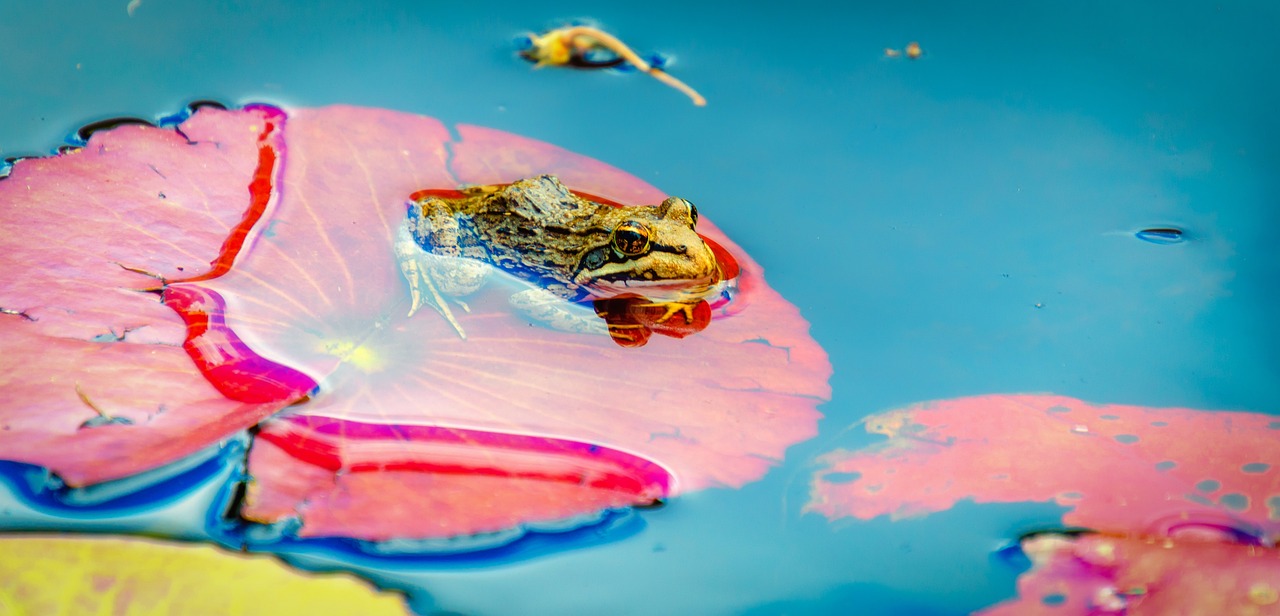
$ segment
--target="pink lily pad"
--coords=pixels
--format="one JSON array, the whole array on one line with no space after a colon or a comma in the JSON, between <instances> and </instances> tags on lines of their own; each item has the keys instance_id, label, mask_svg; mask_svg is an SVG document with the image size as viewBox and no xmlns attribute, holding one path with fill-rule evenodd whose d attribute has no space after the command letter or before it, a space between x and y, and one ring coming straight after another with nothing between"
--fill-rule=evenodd
<instances>
[{"instance_id":1,"label":"pink lily pad","mask_svg":"<svg viewBox=\"0 0 1280 616\"><path fill-rule=\"evenodd\" d=\"M978 611L983 616L1101 616L1110 614L1131 616L1181 614L1245 614L1260 616L1280 614L1280 552L1272 548L1228 542L1111 536L1091 534L1073 538L1049 535L1027 538L1021 547L1032 558L1033 568L1018 579L1018 598Z\"/></svg>"},{"instance_id":2,"label":"pink lily pad","mask_svg":"<svg viewBox=\"0 0 1280 616\"><path fill-rule=\"evenodd\" d=\"M887 436L889 441L861 450L832 452L819 459L825 467L815 474L808 509L831 518L921 515L947 509L963 498L983 502L1051 501L1073 508L1062 517L1066 525L1167 537L1183 526L1214 525L1238 528L1259 536L1280 534L1280 422L1275 417L1254 413L1092 404L1061 396L1023 395L992 395L932 402L878 414L865 420L867 431Z\"/></svg>"},{"instance_id":3,"label":"pink lily pad","mask_svg":"<svg viewBox=\"0 0 1280 616\"><path fill-rule=\"evenodd\" d=\"M260 421L289 402L281 399L232 400L225 397L197 370L181 346L188 332L181 319L159 300L160 280L204 275L218 269L224 246L251 213L252 183L281 137L273 132L273 115L263 110L229 112L205 108L182 125L181 131L143 126L126 126L93 134L86 146L51 158L20 160L0 186L0 268L9 273L0 283L0 435L0 457L46 467L75 487L121 478L173 462Z\"/></svg>"},{"instance_id":4,"label":"pink lily pad","mask_svg":"<svg viewBox=\"0 0 1280 616\"><path fill-rule=\"evenodd\" d=\"M300 369L321 384L316 396L292 415L365 424L444 428L459 433L536 436L550 443L585 443L653 461L672 473L668 490L741 485L762 475L791 444L815 434L818 404L828 396L829 365L794 308L763 284L759 267L709 223L698 229L737 257L742 287L750 290L750 301L724 307L705 330L684 338L656 337L642 348L622 348L607 337L563 333L534 326L512 313L498 284L468 299L472 312L457 315L469 337L462 339L444 319L429 311L408 318L407 294L389 246L405 213L406 196L425 188L451 188L463 183L500 183L542 173L557 174L573 188L619 202L658 203L665 195L623 172L550 145L486 129L458 127L462 141L444 146L449 133L435 120L379 110L339 107L293 112L285 130L289 145L280 197L269 218L270 236L256 237L254 248L224 276L194 284L227 298L226 325L270 360ZM302 533L377 538L397 529L414 537L426 532L411 507L395 522L364 515L387 497L417 503L424 477L409 472L370 478L379 488L349 492L329 478L330 497L317 498L311 482L305 499L292 482L303 473L274 454L269 465L256 449L250 460L251 482L244 516L266 522L297 516L303 523ZM512 498L512 519L543 520L561 495L541 501ZM470 524L430 529L431 536L475 530ZM644 492L629 497L634 505L666 494ZM594 512L602 501L581 497L586 506L576 514ZM324 520L312 504L325 503ZM491 451L501 459L511 451Z\"/></svg>"},{"instance_id":5,"label":"pink lily pad","mask_svg":"<svg viewBox=\"0 0 1280 616\"><path fill-rule=\"evenodd\" d=\"M686 324L670 323L639 302L596 305L611 326L638 327L654 334L643 347L624 348L606 336L563 333L536 327L514 315L497 283L473 297L460 319L470 336L465 340L430 310L408 318L407 290L392 256L391 239L404 217L407 197L416 191L554 173L578 190L623 204L658 203L663 193L616 169L543 143L488 129L458 126L459 141L434 119L374 109L338 107L284 113L271 108L198 112L177 130L132 126L98 133L80 153L20 162L0 187L5 204L5 265L24 276L0 288L0 341L7 370L0 380L3 458L46 466L77 486L135 474L183 457L292 405L287 416L264 423L248 459L252 477L242 516L267 523L297 517L303 534L375 539L450 536L586 515L608 508L647 503L683 489L741 485L760 477L793 444L816 433L817 406L829 396L830 364L794 308L764 284L760 268L708 222L698 229L717 245L724 271L736 274L737 297L698 308Z\"/></svg>"},{"instance_id":6,"label":"pink lily pad","mask_svg":"<svg viewBox=\"0 0 1280 616\"><path fill-rule=\"evenodd\" d=\"M640 457L589 444L542 437L427 426L369 424L319 417L296 417L267 421L257 436L249 464L273 482L270 489L252 489L245 511L250 520L269 521L297 517L303 522L299 536L348 536L358 528L362 539L380 541L406 537L431 539L496 532L541 523L552 523L594 512L652 503L670 492L668 470Z\"/></svg>"}]
</instances>

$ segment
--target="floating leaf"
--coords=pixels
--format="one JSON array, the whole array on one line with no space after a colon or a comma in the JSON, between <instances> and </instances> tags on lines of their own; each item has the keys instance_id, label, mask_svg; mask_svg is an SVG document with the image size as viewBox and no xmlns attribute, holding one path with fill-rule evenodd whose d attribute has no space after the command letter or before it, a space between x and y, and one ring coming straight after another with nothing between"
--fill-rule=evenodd
<instances>
[{"instance_id":1,"label":"floating leaf","mask_svg":"<svg viewBox=\"0 0 1280 616\"><path fill-rule=\"evenodd\" d=\"M426 426L381 425L315 417L296 417L266 422L258 434L248 463L273 482L269 489L251 485L244 515L267 522L296 517L301 523L300 536L353 536L380 541L407 537L429 539L497 532L530 525L554 523L595 512L656 502L669 492L671 479L666 470L647 460L608 448L551 438Z\"/></svg>"},{"instance_id":2,"label":"floating leaf","mask_svg":"<svg viewBox=\"0 0 1280 616\"><path fill-rule=\"evenodd\" d=\"M543 173L556 174L574 189L623 203L659 203L665 195L614 168L542 143L488 129L458 127L461 141L449 142L449 132L435 120L379 110L337 107L293 112L285 130L289 143L279 201L250 250L226 275L203 282L174 285L169 290L199 287L226 299L225 326L270 360L302 370L320 383L318 394L293 415L366 424L453 429L459 434L530 435L558 444L587 443L661 463L685 490L717 485L737 486L759 477L790 444L814 435L817 404L828 396L829 365L794 308L762 283L759 267L709 223L698 229L739 259L740 283L751 301L730 304L702 331L683 339L655 338L642 348L620 348L607 337L564 333L534 326L512 312L505 299L512 291L494 284L468 299L472 312L456 314L469 337L462 340L445 320L428 310L407 318L408 298L390 244L405 215L406 197L421 189L509 181ZM304 534L338 533L342 526L319 520L346 520L349 537L423 536L427 522L400 525L357 524L362 516L396 498L406 503L421 503L424 483L442 479L410 472L353 478L321 466L307 472L282 463L279 452L250 456L251 482L244 516L268 522L300 515ZM567 497L543 486L540 498L526 498L528 483L475 478L476 494L510 487L508 523L571 513L557 504ZM589 513L612 501L585 492L576 515ZM430 527L431 536L474 530L474 523ZM491 496L462 502L481 522ZM323 471L329 479L312 474L301 492L297 477ZM317 497L315 485L329 485L329 496ZM408 446L401 459L420 454ZM500 451L496 460L510 459L510 451ZM447 466L450 454L431 463ZM366 482L356 494L345 489Z\"/></svg>"},{"instance_id":3,"label":"floating leaf","mask_svg":"<svg viewBox=\"0 0 1280 616\"><path fill-rule=\"evenodd\" d=\"M125 615L237 614L306 615L320 613L353 614L408 614L401 596L377 591L368 584L346 574L310 574L293 570L271 556L229 553L211 546L171 544L148 540L105 537L60 537L30 535L0 537L0 614L104 614Z\"/></svg>"},{"instance_id":4,"label":"floating leaf","mask_svg":"<svg viewBox=\"0 0 1280 616\"><path fill-rule=\"evenodd\" d=\"M336 534L364 538L434 536L590 514L603 508L649 502L676 490L739 485L758 478L791 444L813 435L831 367L795 309L764 284L759 267L709 223L699 225L737 289L733 302L713 301L672 322L642 303L625 301L581 308L590 319L598 310L612 326L660 334L641 348L622 348L606 336L561 333L534 326L514 314L505 300L510 290L496 283L469 300L473 309L459 317L471 337L462 341L445 321L427 310L409 319L407 293L390 245L414 191L509 181L542 173L556 173L572 187L619 204L658 204L665 195L622 171L548 145L489 129L457 126L458 139L435 119L379 110L339 107L284 114L274 108L254 107L238 111L199 110L177 130L133 125L97 132L78 153L19 162L1 185L4 265L22 274L0 287L1 449L6 459L47 466L76 486L118 478L171 462L296 402L291 418L265 424L251 455L246 517L262 521L302 518L302 534ZM441 517L428 530L407 516L381 527L356 522L397 499L429 509L422 482L467 481L449 490L454 515ZM395 468L376 473L347 473L383 448L394 451ZM282 448L277 431L342 424L342 431L302 430L309 446ZM331 446L340 453L337 469L298 452ZM295 490L310 474L325 473L331 493ZM567 479L609 472L627 481L609 486ZM530 461L541 455L558 471L530 474ZM453 437L470 440L476 451L440 445ZM477 455L491 458L493 472L474 472ZM501 501L504 519L484 511Z\"/></svg>"},{"instance_id":5,"label":"floating leaf","mask_svg":"<svg viewBox=\"0 0 1280 616\"><path fill-rule=\"evenodd\" d=\"M289 401L284 399L239 401L226 398L200 374L181 346L188 330L156 293L160 280L206 275L225 266L223 256L252 222L256 179L273 169L272 158L281 141L274 112L263 109L229 112L204 108L176 130L134 125L94 133L84 147L51 158L20 160L0 185L0 265L7 273L0 286L0 457L47 467L75 487L124 477L178 460L266 417Z\"/></svg>"},{"instance_id":6,"label":"floating leaf","mask_svg":"<svg viewBox=\"0 0 1280 616\"><path fill-rule=\"evenodd\" d=\"M1022 541L1022 549L1032 560L1033 568L1018 579L1018 598L978 612L981 616L1093 616L1111 614L1131 616L1181 614L1225 615L1230 614L1261 616L1280 614L1280 553L1275 549L1229 542L1156 538L1128 538L1088 534L1073 538L1051 535L1034 536Z\"/></svg>"},{"instance_id":7,"label":"floating leaf","mask_svg":"<svg viewBox=\"0 0 1280 616\"><path fill-rule=\"evenodd\" d=\"M1066 525L1155 536L1175 536L1181 527L1225 527L1264 541L1280 532L1280 422L1276 417L1251 413L1091 404L1062 396L991 395L927 403L876 415L865 420L867 431L888 436L888 441L861 450L835 452L820 458L825 467L815 475L809 509L831 518L921 515L946 509L963 499L985 502L1053 501L1072 508L1062 517Z\"/></svg>"}]
</instances>

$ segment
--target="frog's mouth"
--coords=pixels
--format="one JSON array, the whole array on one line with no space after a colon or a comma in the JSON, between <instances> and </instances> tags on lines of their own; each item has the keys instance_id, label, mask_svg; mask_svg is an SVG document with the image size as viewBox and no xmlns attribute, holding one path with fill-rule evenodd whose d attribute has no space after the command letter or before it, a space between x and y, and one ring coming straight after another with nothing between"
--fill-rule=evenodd
<instances>
[{"instance_id":1,"label":"frog's mouth","mask_svg":"<svg viewBox=\"0 0 1280 616\"><path fill-rule=\"evenodd\" d=\"M629 278L622 278L614 280L597 279L585 286L591 299L606 299L624 295L640 295L652 301L693 302L718 295L726 284L718 274L695 279L648 280Z\"/></svg>"}]
</instances>

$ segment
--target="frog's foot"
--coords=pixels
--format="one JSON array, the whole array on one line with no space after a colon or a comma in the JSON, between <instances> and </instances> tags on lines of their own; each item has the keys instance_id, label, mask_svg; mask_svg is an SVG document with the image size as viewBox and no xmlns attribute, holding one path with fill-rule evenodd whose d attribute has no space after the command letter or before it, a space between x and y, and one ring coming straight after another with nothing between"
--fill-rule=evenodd
<instances>
[{"instance_id":1,"label":"frog's foot","mask_svg":"<svg viewBox=\"0 0 1280 616\"><path fill-rule=\"evenodd\" d=\"M513 308L531 320L560 331L575 333L602 334L609 334L607 324L594 314L543 288L532 288L511 295L509 301Z\"/></svg>"},{"instance_id":2,"label":"frog's foot","mask_svg":"<svg viewBox=\"0 0 1280 616\"><path fill-rule=\"evenodd\" d=\"M450 309L447 295L472 292L482 283L487 270L483 265L464 259L450 259L430 254L420 248L406 227L401 227L394 245L401 272L408 283L410 295L410 306L407 316L412 317L423 305L429 305L448 321L463 340L467 338L465 331ZM466 312L470 312L469 306L460 300L452 299Z\"/></svg>"},{"instance_id":3,"label":"frog's foot","mask_svg":"<svg viewBox=\"0 0 1280 616\"><path fill-rule=\"evenodd\" d=\"M654 322L659 324L667 322L670 318L679 313L684 314L685 323L689 324L694 322L694 316L693 312L698 303L672 302L654 302L650 303L642 304L641 307L659 307L664 309L664 314Z\"/></svg>"},{"instance_id":4,"label":"frog's foot","mask_svg":"<svg viewBox=\"0 0 1280 616\"><path fill-rule=\"evenodd\" d=\"M446 300L431 277L426 273L426 269L418 259L411 259L401 262L401 271L409 283L410 288L411 304L407 316L411 317L424 305L429 305L448 321L462 339L467 339L465 331L454 315ZM465 311L469 313L469 307L460 303Z\"/></svg>"}]
</instances>

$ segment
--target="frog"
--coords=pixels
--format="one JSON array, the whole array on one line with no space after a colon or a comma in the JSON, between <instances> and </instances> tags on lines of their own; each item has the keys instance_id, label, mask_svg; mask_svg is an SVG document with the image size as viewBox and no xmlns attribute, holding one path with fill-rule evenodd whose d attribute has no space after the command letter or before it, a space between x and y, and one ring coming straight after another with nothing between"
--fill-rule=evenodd
<instances>
[{"instance_id":1,"label":"frog","mask_svg":"<svg viewBox=\"0 0 1280 616\"><path fill-rule=\"evenodd\" d=\"M531 320L561 331L607 333L605 325L595 314L574 308L576 304L628 294L641 294L667 309L662 321L681 313L690 321L692 307L715 288L722 276L715 252L697 232L698 213L695 205L680 197L669 197L657 205L621 207L594 201L569 189L554 175L541 175L501 184L468 187L457 191L420 191L408 202L408 215L398 229L393 249L410 292L409 318L427 304L445 318L463 340L468 336L452 311L451 304L469 312L464 298L482 288L496 269L522 282L524 288L510 295L509 304Z\"/></svg>"}]
</instances>

